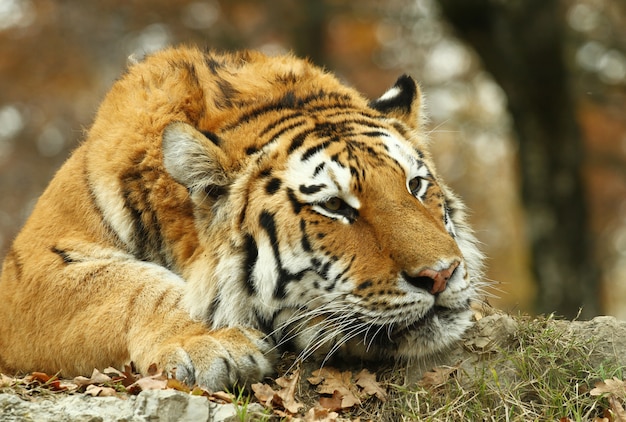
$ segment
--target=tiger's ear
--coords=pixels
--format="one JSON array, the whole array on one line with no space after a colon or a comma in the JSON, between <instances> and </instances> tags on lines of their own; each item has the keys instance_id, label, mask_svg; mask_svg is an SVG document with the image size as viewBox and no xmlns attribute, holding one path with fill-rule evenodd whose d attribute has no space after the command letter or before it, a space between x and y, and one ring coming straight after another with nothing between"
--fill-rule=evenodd
<instances>
[{"instance_id":1,"label":"tiger's ear","mask_svg":"<svg viewBox=\"0 0 626 422\"><path fill-rule=\"evenodd\" d=\"M163 161L166 170L177 182L187 187L189 191L193 193L202 191L204 195L217 196L224 191L230 182L227 171L229 161L226 155L217 144L217 137L213 134L205 135L187 123L179 122L173 122L166 127L163 133L162 142Z\"/></svg>"},{"instance_id":2,"label":"tiger's ear","mask_svg":"<svg viewBox=\"0 0 626 422\"><path fill-rule=\"evenodd\" d=\"M370 107L374 108L382 113L398 119L414 128L419 128L421 120L421 93L418 85L412 77L406 74L399 77L393 87L388 90L378 99L369 103Z\"/></svg>"}]
</instances>

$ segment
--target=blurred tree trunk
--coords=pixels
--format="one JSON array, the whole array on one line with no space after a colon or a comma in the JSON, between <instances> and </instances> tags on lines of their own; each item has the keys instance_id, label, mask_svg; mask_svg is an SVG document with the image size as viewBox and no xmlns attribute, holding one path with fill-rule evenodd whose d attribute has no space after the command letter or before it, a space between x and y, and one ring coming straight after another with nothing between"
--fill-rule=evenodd
<instances>
[{"instance_id":1,"label":"blurred tree trunk","mask_svg":"<svg viewBox=\"0 0 626 422\"><path fill-rule=\"evenodd\" d=\"M581 174L583 146L578 126L563 52L565 24L559 0L498 1L494 0L439 0L443 13L462 39L469 43L481 57L485 67L505 91L519 144L519 153L523 200L525 205L533 259L533 271L539 284L539 295L536 306L538 312L547 313L552 312L569 317L574 317L582 306L582 317L597 315L599 311L598 272L594 263L587 214L587 206Z\"/></svg>"}]
</instances>

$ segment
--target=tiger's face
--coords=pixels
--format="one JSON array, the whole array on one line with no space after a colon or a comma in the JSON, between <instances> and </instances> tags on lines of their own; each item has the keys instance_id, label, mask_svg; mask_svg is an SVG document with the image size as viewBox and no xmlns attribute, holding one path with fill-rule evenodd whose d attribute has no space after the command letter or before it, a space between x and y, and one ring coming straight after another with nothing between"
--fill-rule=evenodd
<instances>
[{"instance_id":1,"label":"tiger's face","mask_svg":"<svg viewBox=\"0 0 626 422\"><path fill-rule=\"evenodd\" d=\"M226 235L232 240L216 259L217 271L229 274L212 303L195 308L216 326L229 325L236 321L254 325L280 344L289 344L301 351L303 359L312 354L327 356L337 353L372 358L411 358L431 354L457 341L470 324L469 302L477 296L475 278L480 266L480 255L474 245L474 239L463 220L462 206L440 181L416 127L420 96L414 81L404 76L383 97L366 107L341 99L322 108L314 101L293 106L291 110L268 111L279 115L268 123L256 115L206 138L188 125L176 123L166 129L164 137L165 166L176 179L185 179L175 169L198 160L194 178L211 178L211 182L190 189L196 208L196 217L200 233L204 232L207 245ZM253 137L252 146L232 140ZM198 181L190 178L183 182L189 186Z\"/></svg>"}]
</instances>

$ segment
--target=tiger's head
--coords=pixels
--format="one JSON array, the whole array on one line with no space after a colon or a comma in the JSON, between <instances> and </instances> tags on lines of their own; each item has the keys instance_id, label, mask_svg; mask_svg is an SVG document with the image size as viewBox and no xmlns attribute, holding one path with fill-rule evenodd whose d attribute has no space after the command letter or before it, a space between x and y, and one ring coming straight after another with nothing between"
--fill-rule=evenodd
<instances>
[{"instance_id":1,"label":"tiger's head","mask_svg":"<svg viewBox=\"0 0 626 422\"><path fill-rule=\"evenodd\" d=\"M226 77L216 85L228 88L229 115L209 116L195 123L173 122L164 130L162 147L165 167L174 179L188 188L201 247L192 266L185 276L191 285L186 300L193 315L217 327L241 324L257 327L280 344L295 346L306 357L314 353L329 356L336 352L368 358L413 358L437 352L459 339L470 324L470 301L476 298L482 258L464 218L463 206L437 175L420 128L420 91L413 78L404 75L379 99L369 102L325 73L299 61L300 70L275 70L264 89L253 83L241 86Z\"/></svg>"}]
</instances>

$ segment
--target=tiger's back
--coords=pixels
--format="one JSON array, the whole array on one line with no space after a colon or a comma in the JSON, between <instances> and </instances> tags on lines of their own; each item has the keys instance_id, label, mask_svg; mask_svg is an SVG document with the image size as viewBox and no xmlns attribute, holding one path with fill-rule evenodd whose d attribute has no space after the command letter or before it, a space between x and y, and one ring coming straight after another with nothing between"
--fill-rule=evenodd
<instances>
[{"instance_id":1,"label":"tiger's back","mask_svg":"<svg viewBox=\"0 0 626 422\"><path fill-rule=\"evenodd\" d=\"M256 379L271 371L276 346L289 341L305 355L334 352L335 341L363 356L407 357L435 352L459 337L468 325L468 303L476 294L468 273L480 271L480 256L463 218L462 206L437 177L419 133L419 95L415 82L406 77L377 101L371 103L310 63L288 56L269 58L253 51L230 54L205 53L193 48L180 48L163 51L130 68L105 97L87 137L53 178L4 261L0 290L0 354L0 367L6 371L41 370L70 376L132 361L144 372L153 362L186 382L214 386ZM389 348L381 341L380 330L398 334L397 344Z\"/></svg>"}]
</instances>

